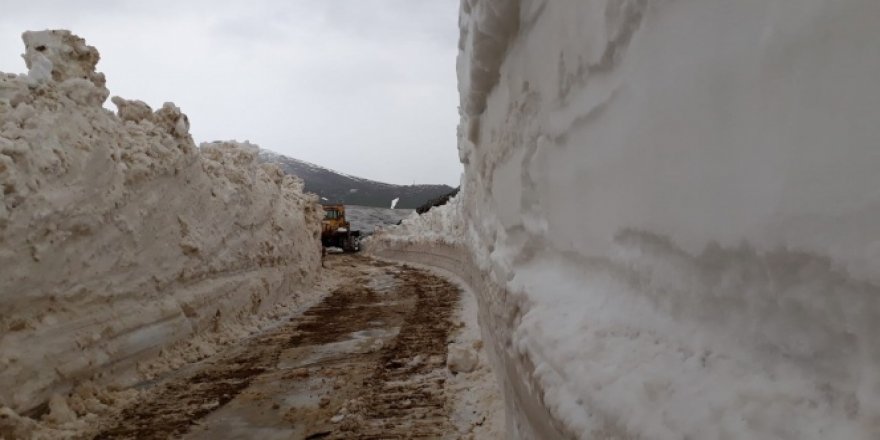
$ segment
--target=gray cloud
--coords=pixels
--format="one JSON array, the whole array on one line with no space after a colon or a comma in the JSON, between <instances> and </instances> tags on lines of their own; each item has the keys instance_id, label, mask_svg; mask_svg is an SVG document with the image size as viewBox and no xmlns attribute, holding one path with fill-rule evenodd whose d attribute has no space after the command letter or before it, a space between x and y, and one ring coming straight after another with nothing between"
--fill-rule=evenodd
<instances>
[{"instance_id":1,"label":"gray cloud","mask_svg":"<svg viewBox=\"0 0 880 440\"><path fill-rule=\"evenodd\" d=\"M154 106L173 100L189 114L197 142L218 139L248 139L273 150L361 176L397 183L457 183L460 170L456 151L457 97L455 67L458 0L398 0L260 1L243 2L199 0L182 2L162 0L148 2L96 0L75 3L61 0L35 0L5 5L0 21L0 72L22 72L20 32L30 29L70 28L103 53L99 69L106 73L112 94L144 100Z\"/></svg>"}]
</instances>

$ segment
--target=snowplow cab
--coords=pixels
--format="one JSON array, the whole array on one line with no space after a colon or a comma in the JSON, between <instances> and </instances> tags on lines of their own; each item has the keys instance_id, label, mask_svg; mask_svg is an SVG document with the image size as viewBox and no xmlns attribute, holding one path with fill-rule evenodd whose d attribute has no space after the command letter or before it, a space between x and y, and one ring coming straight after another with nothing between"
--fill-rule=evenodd
<instances>
[{"instance_id":1,"label":"snowplow cab","mask_svg":"<svg viewBox=\"0 0 880 440\"><path fill-rule=\"evenodd\" d=\"M322 230L321 237L322 243L325 248L332 247L340 248L344 251L349 252L356 252L360 250L360 231L355 231L351 230L350 224L345 217L345 206L342 204L328 204L323 206L324 212L324 218L322 222Z\"/></svg>"}]
</instances>

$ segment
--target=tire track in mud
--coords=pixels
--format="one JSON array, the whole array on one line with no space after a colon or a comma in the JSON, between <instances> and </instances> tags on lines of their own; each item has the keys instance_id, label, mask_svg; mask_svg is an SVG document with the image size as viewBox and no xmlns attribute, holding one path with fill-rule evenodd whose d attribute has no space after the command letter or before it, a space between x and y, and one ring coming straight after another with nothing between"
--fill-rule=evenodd
<instances>
[{"instance_id":1,"label":"tire track in mud","mask_svg":"<svg viewBox=\"0 0 880 440\"><path fill-rule=\"evenodd\" d=\"M458 438L450 420L444 389L447 341L453 328L451 319L461 294L458 288L445 280L408 266L386 263L359 256L331 257L331 265L346 281L300 317L235 346L179 377L174 377L150 390L139 403L123 410L115 421L92 439L147 439L296 438L349 439Z\"/></svg>"},{"instance_id":2,"label":"tire track in mud","mask_svg":"<svg viewBox=\"0 0 880 440\"><path fill-rule=\"evenodd\" d=\"M455 431L449 423L444 391L447 339L451 329L450 318L459 297L459 289L446 281L404 265L403 273L397 274L403 288L417 297L414 311L407 315L399 334L392 344L382 351L380 361L373 375L366 384L367 392L357 408L361 410L355 413L355 424L343 427L360 439L411 439L424 438L437 439L451 436ZM330 438L337 439L352 438L338 433Z\"/></svg>"}]
</instances>

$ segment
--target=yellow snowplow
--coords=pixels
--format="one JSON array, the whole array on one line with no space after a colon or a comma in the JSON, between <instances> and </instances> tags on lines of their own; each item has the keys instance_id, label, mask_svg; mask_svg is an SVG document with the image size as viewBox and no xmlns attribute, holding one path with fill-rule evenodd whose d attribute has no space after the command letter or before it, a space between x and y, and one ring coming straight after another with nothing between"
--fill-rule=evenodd
<instances>
[{"instance_id":1,"label":"yellow snowplow","mask_svg":"<svg viewBox=\"0 0 880 440\"><path fill-rule=\"evenodd\" d=\"M323 206L325 214L322 224L322 230L321 237L322 243L325 248L332 247L340 248L346 252L356 252L360 250L360 231L352 231L350 224L345 218L345 206L342 204L328 204Z\"/></svg>"}]
</instances>

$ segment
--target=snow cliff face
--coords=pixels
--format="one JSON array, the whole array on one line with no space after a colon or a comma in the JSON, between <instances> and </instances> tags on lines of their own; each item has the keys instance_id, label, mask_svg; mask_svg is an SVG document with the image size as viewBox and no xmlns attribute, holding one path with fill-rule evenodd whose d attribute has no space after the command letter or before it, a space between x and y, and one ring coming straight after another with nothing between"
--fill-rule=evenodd
<instances>
[{"instance_id":1,"label":"snow cliff face","mask_svg":"<svg viewBox=\"0 0 880 440\"><path fill-rule=\"evenodd\" d=\"M216 332L228 324L265 311L297 286L310 282L320 267L320 210L314 197L303 195L301 181L284 175L276 166L257 164L257 146L228 142L204 144L198 149L190 136L188 118L170 102L155 111L142 102L113 97L117 115L101 107L109 94L102 74L95 71L99 52L67 31L25 32L27 75L0 74L0 311L0 405L23 411L97 373L109 380L135 375L139 362L152 358L159 350L203 332Z\"/></svg>"},{"instance_id":2,"label":"snow cliff face","mask_svg":"<svg viewBox=\"0 0 880 440\"><path fill-rule=\"evenodd\" d=\"M442 241L468 250L463 256L484 272L475 280L486 285L480 316L496 349L499 375L506 386L511 434L521 437L634 438L872 439L880 435L880 287L880 123L880 50L879 3L868 0L830 2L690 0L671 2L636 0L541 1L463 0L458 68L461 98L460 155L466 169L459 201L429 218L410 221L386 242L412 246L439 234ZM435 225L440 217L464 226L460 229Z\"/></svg>"}]
</instances>

